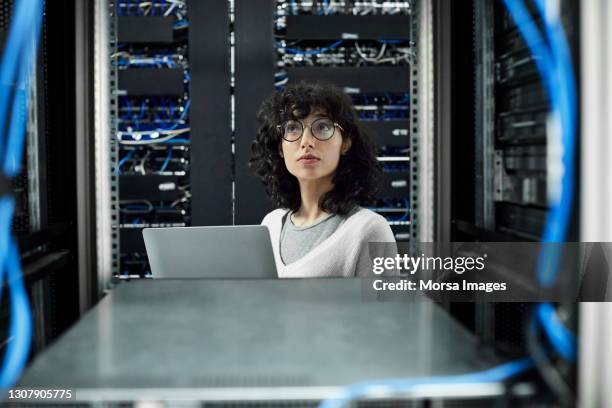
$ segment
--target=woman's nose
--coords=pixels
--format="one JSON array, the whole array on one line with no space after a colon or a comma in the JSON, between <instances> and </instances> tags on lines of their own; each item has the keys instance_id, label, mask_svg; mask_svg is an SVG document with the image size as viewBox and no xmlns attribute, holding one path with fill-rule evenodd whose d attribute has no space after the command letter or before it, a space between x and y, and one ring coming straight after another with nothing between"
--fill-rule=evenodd
<instances>
[{"instance_id":1,"label":"woman's nose","mask_svg":"<svg viewBox=\"0 0 612 408\"><path fill-rule=\"evenodd\" d=\"M312 134L310 128L311 127L305 127L304 130L301 140L301 147L304 148L308 146L314 147L315 141L316 140Z\"/></svg>"}]
</instances>

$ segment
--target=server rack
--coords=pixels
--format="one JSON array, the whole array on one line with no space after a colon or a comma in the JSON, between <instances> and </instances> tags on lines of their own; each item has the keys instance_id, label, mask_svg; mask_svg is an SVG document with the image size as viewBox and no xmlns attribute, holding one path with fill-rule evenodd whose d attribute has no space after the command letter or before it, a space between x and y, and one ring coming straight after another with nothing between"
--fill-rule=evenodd
<instances>
[{"instance_id":1,"label":"server rack","mask_svg":"<svg viewBox=\"0 0 612 408\"><path fill-rule=\"evenodd\" d=\"M462 144L453 147L453 161L465 177L454 182L464 192L461 204L456 192L452 218L454 222L453 238L470 237L501 241L527 240L536 241L540 239L547 209L548 179L558 176L547 165L547 157L552 153L546 137L547 130L551 125L548 115L549 104L532 55L502 3L475 1L468 10L473 10L474 35L454 31L464 44L460 50L468 57L464 61L475 61L471 67L468 62L455 78L459 81L475 84L460 97L467 102L455 111L454 122L461 124L456 133L462 132ZM575 5L570 2L561 2L563 20L573 51L577 50L578 13ZM474 119L472 123L466 123L459 115ZM536 23L538 22L533 4L529 3ZM473 100L473 109L465 108ZM465 45L472 41L472 49Z\"/></svg>"},{"instance_id":2,"label":"server rack","mask_svg":"<svg viewBox=\"0 0 612 408\"><path fill-rule=\"evenodd\" d=\"M418 200L415 178L418 168L410 160L418 154L418 79L417 46L418 22L415 2L293 1L264 1L256 10L241 1L236 2L236 168L236 223L259 223L271 206L263 188L255 179L247 165L250 154L250 145L256 133L255 115L259 104L276 89L281 89L288 84L303 81L318 81L329 82L341 88L352 97L364 127L379 148L378 157L384 176L376 202L370 209L385 215L399 242L411 239L414 206ZM265 23L269 23L269 29L263 27Z\"/></svg>"},{"instance_id":3,"label":"server rack","mask_svg":"<svg viewBox=\"0 0 612 408\"><path fill-rule=\"evenodd\" d=\"M98 81L109 86L99 88L99 98L108 98L108 105L102 105L99 111L102 124L108 123L108 142L102 142L110 154L100 156L101 160L108 159L111 165L98 175L99 191L106 190L106 176L109 180L110 198L101 204L110 206L110 211L100 213L101 219L110 218L111 238L101 237L112 256L111 275L117 278L151 277L141 229L149 227L177 227L195 225L224 225L233 223L232 202L232 145L230 121L229 12L228 2L203 3L178 0L151 3L124 1L112 2L98 1L98 37L107 42L100 45L100 58L109 62L108 76L99 71ZM111 280L108 276L98 283L105 289ZM100 264L99 269L102 274L108 266Z\"/></svg>"},{"instance_id":4,"label":"server rack","mask_svg":"<svg viewBox=\"0 0 612 408\"><path fill-rule=\"evenodd\" d=\"M113 23L111 33L110 61L112 76L110 83L112 128L110 136L114 162L112 168L113 191L117 193L113 201L113 228L115 237L114 274L121 278L150 276L141 229L148 227L187 226L191 224L190 200L191 196L189 179L191 158L190 97L190 58L188 44L189 21L187 5L184 1L141 3L119 1L109 5Z\"/></svg>"},{"instance_id":5,"label":"server rack","mask_svg":"<svg viewBox=\"0 0 612 408\"><path fill-rule=\"evenodd\" d=\"M452 171L445 175L452 186L450 213L442 215L438 219L451 225L450 236L453 241L505 242L524 241L538 242L542 237L542 231L548 209L549 184L558 182L547 158L554 153L546 138L551 126L549 114L550 106L532 55L502 2L476 1L467 4L451 6L453 18L450 28L453 41L452 61L454 70L452 77L455 84L452 109L442 119L452 121L451 144L446 147L452 163ZM499 352L509 355L524 355L529 346L525 333L532 306L524 303L483 303L479 304L450 304L450 309L453 314ZM562 1L559 8L575 61L578 53L579 12L574 2ZM578 241L576 225L580 202L575 195L568 241ZM575 378L575 368L570 363L558 362L558 368L571 388ZM576 310L572 307L561 307L567 326L576 328ZM536 24L541 25L533 2L526 2ZM522 271L517 270L513 279L521 280ZM487 269L488 274L497 274L495 267ZM581 76L576 62L576 78Z\"/></svg>"}]
</instances>

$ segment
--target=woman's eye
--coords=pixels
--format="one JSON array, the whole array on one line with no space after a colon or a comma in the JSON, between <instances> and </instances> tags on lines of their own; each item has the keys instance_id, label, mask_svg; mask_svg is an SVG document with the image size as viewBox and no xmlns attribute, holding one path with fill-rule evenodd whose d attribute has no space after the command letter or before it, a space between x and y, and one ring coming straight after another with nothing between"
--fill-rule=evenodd
<instances>
[{"instance_id":1,"label":"woman's eye","mask_svg":"<svg viewBox=\"0 0 612 408\"><path fill-rule=\"evenodd\" d=\"M330 130L331 128L330 124L328 123L319 123L317 126L318 130L324 132L326 132Z\"/></svg>"},{"instance_id":2,"label":"woman's eye","mask_svg":"<svg viewBox=\"0 0 612 408\"><path fill-rule=\"evenodd\" d=\"M288 124L286 127L286 131L290 133L294 133L299 132L299 127L295 124Z\"/></svg>"}]
</instances>

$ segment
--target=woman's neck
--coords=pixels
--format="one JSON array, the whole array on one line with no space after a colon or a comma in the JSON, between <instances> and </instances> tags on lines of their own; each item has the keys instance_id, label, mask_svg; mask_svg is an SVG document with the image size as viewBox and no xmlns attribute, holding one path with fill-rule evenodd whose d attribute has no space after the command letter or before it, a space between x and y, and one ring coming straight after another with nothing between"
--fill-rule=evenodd
<instances>
[{"instance_id":1,"label":"woman's neck","mask_svg":"<svg viewBox=\"0 0 612 408\"><path fill-rule=\"evenodd\" d=\"M300 207L293 216L294 221L299 220L300 225L308 225L316 221L323 216L328 214L319 207L320 200L323 195L331 190L333 186L330 179L320 180L306 181L300 181L300 187L301 203Z\"/></svg>"}]
</instances>

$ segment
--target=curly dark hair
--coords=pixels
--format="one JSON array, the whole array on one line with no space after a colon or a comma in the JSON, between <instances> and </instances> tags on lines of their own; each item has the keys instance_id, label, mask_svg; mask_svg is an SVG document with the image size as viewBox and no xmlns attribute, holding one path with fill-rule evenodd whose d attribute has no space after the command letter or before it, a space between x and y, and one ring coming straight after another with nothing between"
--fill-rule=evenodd
<instances>
[{"instance_id":1,"label":"curly dark hair","mask_svg":"<svg viewBox=\"0 0 612 408\"><path fill-rule=\"evenodd\" d=\"M282 138L277 126L290 119L304 119L315 108L323 109L329 117L343 127L343 137L351 138L351 146L345 155L341 156L338 166L332 180L334 187L321 198L319 205L323 211L344 215L356 205L366 205L372 202L378 186L381 175L381 169L376 157L375 147L368 136L361 127L350 97L337 87L326 83L310 83L303 82L274 93L267 99L263 101L257 116L260 126L252 146L252 157L249 164L266 187L268 193L276 206L297 211L301 203L299 186L297 178L289 173L279 152L279 148Z\"/></svg>"}]
</instances>

